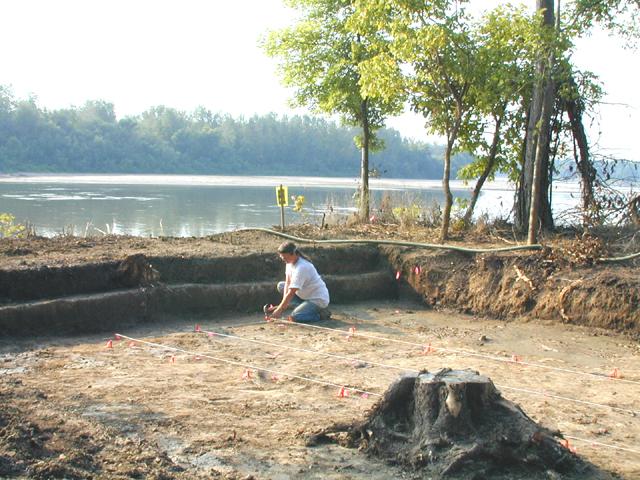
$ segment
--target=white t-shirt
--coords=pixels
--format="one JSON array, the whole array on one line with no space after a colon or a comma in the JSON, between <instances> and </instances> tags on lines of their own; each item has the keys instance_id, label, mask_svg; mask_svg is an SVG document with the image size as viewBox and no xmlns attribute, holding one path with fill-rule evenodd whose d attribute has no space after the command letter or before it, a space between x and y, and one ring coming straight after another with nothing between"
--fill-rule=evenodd
<instances>
[{"instance_id":1,"label":"white t-shirt","mask_svg":"<svg viewBox=\"0 0 640 480\"><path fill-rule=\"evenodd\" d=\"M328 289L312 263L301 257L294 263L286 265L286 276L290 281L289 288L297 288L297 296L304 300L308 300L322 308L326 308L330 301Z\"/></svg>"}]
</instances>

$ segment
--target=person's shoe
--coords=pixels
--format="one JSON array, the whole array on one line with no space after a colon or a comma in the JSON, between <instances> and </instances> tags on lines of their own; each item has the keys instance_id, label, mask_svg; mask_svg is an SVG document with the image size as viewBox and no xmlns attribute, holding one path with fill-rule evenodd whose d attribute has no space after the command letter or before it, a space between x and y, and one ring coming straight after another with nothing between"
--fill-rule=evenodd
<instances>
[{"instance_id":1,"label":"person's shoe","mask_svg":"<svg viewBox=\"0 0 640 480\"><path fill-rule=\"evenodd\" d=\"M322 320L330 320L331 318L332 313L331 312L328 308L323 308L325 309L320 309L320 313L319 311L321 321Z\"/></svg>"}]
</instances>

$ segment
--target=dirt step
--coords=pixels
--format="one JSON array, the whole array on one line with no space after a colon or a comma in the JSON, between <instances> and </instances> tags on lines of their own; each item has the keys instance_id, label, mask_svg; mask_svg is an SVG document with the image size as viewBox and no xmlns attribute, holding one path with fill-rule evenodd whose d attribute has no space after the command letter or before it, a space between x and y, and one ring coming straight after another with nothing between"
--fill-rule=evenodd
<instances>
[{"instance_id":1,"label":"dirt step","mask_svg":"<svg viewBox=\"0 0 640 480\"><path fill-rule=\"evenodd\" d=\"M284 264L273 252L253 254L240 257L191 257L187 258L171 257L149 257L150 264L159 272L161 281L168 284L191 283L229 283L268 280L282 276L284 271ZM383 264L387 266L386 257L381 256L379 250L373 246L328 246L303 248L304 252L314 264L321 275L359 274L378 270Z\"/></svg>"},{"instance_id":2,"label":"dirt step","mask_svg":"<svg viewBox=\"0 0 640 480\"><path fill-rule=\"evenodd\" d=\"M125 326L152 320L162 314L181 314L213 311L217 313L235 311L246 313L259 312L264 304L279 301L274 281L226 284L188 284L155 286L84 295L79 295L0 307L0 335L22 336L46 334L81 334L112 330ZM388 299L397 297L397 287L390 270L385 270L355 275L326 275L325 279L332 297L332 303L344 303L375 299Z\"/></svg>"},{"instance_id":3,"label":"dirt step","mask_svg":"<svg viewBox=\"0 0 640 480\"><path fill-rule=\"evenodd\" d=\"M120 289L125 286L117 282L117 273L120 262L110 261L112 262L90 263L65 267L52 267L44 266L36 268L31 268L8 270L0 270L0 304L5 303L20 302L78 294L100 292Z\"/></svg>"},{"instance_id":4,"label":"dirt step","mask_svg":"<svg viewBox=\"0 0 640 480\"><path fill-rule=\"evenodd\" d=\"M188 283L214 284L265 281L281 277L285 266L273 252L236 257L183 257L179 256L149 257L139 254L127 257L121 261L90 263L80 265L0 270L0 305L77 295L106 292L141 286L147 283L181 284ZM368 246L342 247L311 247L306 251L322 275L359 274L377 270L387 265L386 258L381 256L377 248ZM149 279L145 271L151 268L157 273L154 279Z\"/></svg>"}]
</instances>

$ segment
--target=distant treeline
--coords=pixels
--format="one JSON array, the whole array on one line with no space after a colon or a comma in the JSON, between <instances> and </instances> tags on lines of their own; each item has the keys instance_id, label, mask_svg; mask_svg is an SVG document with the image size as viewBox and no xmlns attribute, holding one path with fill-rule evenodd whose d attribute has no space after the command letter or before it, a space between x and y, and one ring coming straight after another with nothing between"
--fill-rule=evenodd
<instances>
[{"instance_id":1,"label":"distant treeline","mask_svg":"<svg viewBox=\"0 0 640 480\"><path fill-rule=\"evenodd\" d=\"M310 116L281 117L273 114L243 118L235 118L200 108L190 113L162 106L152 108L139 115L116 119L113 103L93 100L78 108L51 110L39 108L35 100L15 100L8 89L0 87L0 173L35 172L104 173L161 173L336 176L357 176L359 172L360 153L354 144L355 130L341 127L333 122ZM443 147L404 139L394 129L386 129L379 133L387 148L372 156L371 164L384 178L440 178L442 174ZM456 158L455 170L469 161L469 156L463 155Z\"/></svg>"}]
</instances>

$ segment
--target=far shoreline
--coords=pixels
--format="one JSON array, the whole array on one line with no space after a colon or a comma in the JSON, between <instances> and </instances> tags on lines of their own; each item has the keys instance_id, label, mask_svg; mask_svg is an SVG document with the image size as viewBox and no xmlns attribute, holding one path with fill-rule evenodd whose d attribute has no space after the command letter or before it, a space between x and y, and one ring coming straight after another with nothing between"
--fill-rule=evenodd
<instances>
[{"instance_id":1,"label":"far shoreline","mask_svg":"<svg viewBox=\"0 0 640 480\"><path fill-rule=\"evenodd\" d=\"M9 184L19 184L23 183L36 184L40 183L69 184L134 185L166 185L177 186L274 187L281 184L292 187L337 188L354 189L358 188L359 178L339 177L279 176L201 175L161 174L119 174L69 173L18 173L16 174L0 174L0 183ZM391 179L371 178L369 181L371 190L392 190L396 189L419 190L439 190L443 187L440 179ZM499 178L493 181L485 183L483 190L514 191L514 185L505 178ZM579 192L580 187L578 182L563 182L555 181L553 191L566 192ZM471 192L475 183L458 180L451 180L450 185L453 190Z\"/></svg>"}]
</instances>

